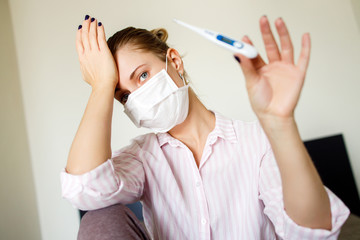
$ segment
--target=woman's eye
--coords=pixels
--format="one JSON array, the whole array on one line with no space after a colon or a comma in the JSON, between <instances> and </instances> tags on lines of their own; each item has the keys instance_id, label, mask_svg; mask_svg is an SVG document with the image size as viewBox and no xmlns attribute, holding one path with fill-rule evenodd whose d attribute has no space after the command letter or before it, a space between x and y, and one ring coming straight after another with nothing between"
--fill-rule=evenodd
<instances>
[{"instance_id":1,"label":"woman's eye","mask_svg":"<svg viewBox=\"0 0 360 240\"><path fill-rule=\"evenodd\" d=\"M124 104L127 102L129 95L129 93L124 93L126 94L123 94L120 100L121 103Z\"/></svg>"},{"instance_id":2,"label":"woman's eye","mask_svg":"<svg viewBox=\"0 0 360 240\"><path fill-rule=\"evenodd\" d=\"M146 80L148 76L148 72L143 72L145 73L142 73L140 77L140 81L142 82Z\"/></svg>"}]
</instances>

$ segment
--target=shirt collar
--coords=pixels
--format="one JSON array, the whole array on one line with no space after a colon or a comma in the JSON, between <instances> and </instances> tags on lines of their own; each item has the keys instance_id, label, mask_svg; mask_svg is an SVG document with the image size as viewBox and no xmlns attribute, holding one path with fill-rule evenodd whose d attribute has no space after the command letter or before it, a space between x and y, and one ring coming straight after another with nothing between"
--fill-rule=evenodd
<instances>
[{"instance_id":1,"label":"shirt collar","mask_svg":"<svg viewBox=\"0 0 360 240\"><path fill-rule=\"evenodd\" d=\"M219 137L232 143L234 143L238 142L238 141L233 124L232 120L225 117L219 113L215 111L212 111L215 115L216 120L215 125L215 127L208 137L209 144L211 145L216 142L217 138ZM164 144L168 143L172 146L176 147L177 146L181 146L182 143L173 137L168 133L156 133L161 148Z\"/></svg>"},{"instance_id":2,"label":"shirt collar","mask_svg":"<svg viewBox=\"0 0 360 240\"><path fill-rule=\"evenodd\" d=\"M238 141L233 124L233 121L230 119L225 117L221 114L215 111L213 111L215 114L216 120L215 129L209 134L215 137L219 137L224 138L222 139L232 142L230 143L234 143L238 142Z\"/></svg>"}]
</instances>

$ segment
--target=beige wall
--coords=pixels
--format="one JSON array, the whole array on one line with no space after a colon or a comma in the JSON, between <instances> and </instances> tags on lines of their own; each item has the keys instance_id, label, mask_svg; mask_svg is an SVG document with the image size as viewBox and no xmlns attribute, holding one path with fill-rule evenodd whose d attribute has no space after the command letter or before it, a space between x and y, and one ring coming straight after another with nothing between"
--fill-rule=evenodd
<instances>
[{"instance_id":1,"label":"beige wall","mask_svg":"<svg viewBox=\"0 0 360 240\"><path fill-rule=\"evenodd\" d=\"M37 240L41 239L38 212L30 152L29 153L28 137L25 125L25 119L22 95L20 85L13 33L11 26L10 12L7 0L0 0L0 80L0 130L1 134L0 145L1 172L0 179L0 239L22 239Z\"/></svg>"},{"instance_id":2,"label":"beige wall","mask_svg":"<svg viewBox=\"0 0 360 240\"><path fill-rule=\"evenodd\" d=\"M129 25L147 28L165 27L170 31L169 43L185 55L185 65L195 90L208 107L233 118L251 120L255 118L250 108L244 86L244 81L241 71L230 53L217 47L185 29L173 23L172 17L200 26L209 28L240 39L244 33L252 38L260 53L264 53L258 26L258 20L261 15L267 14L271 21L280 16L285 19L292 35L298 57L301 33L310 32L313 46L311 60L307 78L296 114L301 133L304 140L337 133L344 133L357 183L360 187L360 145L359 141L360 103L360 37L350 0L310 0L296 1L274 0L228 0L220 1L164 0L152 1L144 0L128 1L110 0L106 1L86 0L73 1L67 0L58 1L42 0L12 0L10 3L21 84L20 91L24 100L25 116L38 203L42 238L48 240L75 239L78 227L78 213L61 197L59 175L60 169L65 166L69 149L85 108L91 89L82 81L74 43L75 33L85 14L94 15L104 23L108 36L118 30ZM130 138L144 132L135 128L123 113L120 106L116 105L114 112L112 148L117 149L127 144Z\"/></svg>"}]
</instances>

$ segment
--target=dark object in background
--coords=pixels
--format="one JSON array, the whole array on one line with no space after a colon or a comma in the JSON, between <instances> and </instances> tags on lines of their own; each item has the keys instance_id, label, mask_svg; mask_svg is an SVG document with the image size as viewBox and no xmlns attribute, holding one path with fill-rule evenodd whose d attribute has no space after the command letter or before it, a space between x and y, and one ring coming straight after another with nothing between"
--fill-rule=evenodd
<instances>
[{"instance_id":1,"label":"dark object in background","mask_svg":"<svg viewBox=\"0 0 360 240\"><path fill-rule=\"evenodd\" d=\"M344 140L342 134L311 140L304 141L304 143L325 186L326 186L340 198L350 210L352 214L360 216L360 201L359 196L352 171ZM140 202L137 202L132 204L127 205L135 214L139 220L143 221L142 206ZM80 210L80 219L86 212Z\"/></svg>"},{"instance_id":2,"label":"dark object in background","mask_svg":"<svg viewBox=\"0 0 360 240\"><path fill-rule=\"evenodd\" d=\"M80 217L80 221L81 220L83 216L84 216L87 211L79 210Z\"/></svg>"},{"instance_id":3,"label":"dark object in background","mask_svg":"<svg viewBox=\"0 0 360 240\"><path fill-rule=\"evenodd\" d=\"M360 216L360 200L349 159L342 134L312 140L304 141L304 143L325 186L326 186L340 198L350 210L351 213Z\"/></svg>"},{"instance_id":4,"label":"dark object in background","mask_svg":"<svg viewBox=\"0 0 360 240\"><path fill-rule=\"evenodd\" d=\"M136 216L140 221L144 221L143 218L142 209L142 205L139 200L138 202L132 203L133 204L128 204L126 205ZM80 216L80 220L81 220L83 216L84 216L87 211L85 211L79 210Z\"/></svg>"}]
</instances>

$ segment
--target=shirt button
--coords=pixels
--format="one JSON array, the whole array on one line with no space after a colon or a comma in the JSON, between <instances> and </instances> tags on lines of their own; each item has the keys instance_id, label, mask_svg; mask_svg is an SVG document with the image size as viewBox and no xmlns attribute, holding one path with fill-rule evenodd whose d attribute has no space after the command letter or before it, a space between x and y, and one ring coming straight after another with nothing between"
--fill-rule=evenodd
<instances>
[{"instance_id":1,"label":"shirt button","mask_svg":"<svg viewBox=\"0 0 360 240\"><path fill-rule=\"evenodd\" d=\"M201 184L198 180L196 183L196 187L200 187L201 185Z\"/></svg>"},{"instance_id":2,"label":"shirt button","mask_svg":"<svg viewBox=\"0 0 360 240\"><path fill-rule=\"evenodd\" d=\"M202 218L201 222L204 226L206 223L207 222L205 218Z\"/></svg>"}]
</instances>

